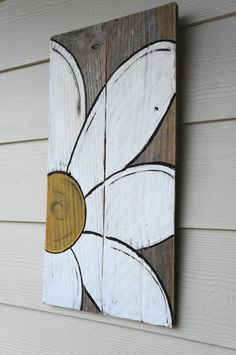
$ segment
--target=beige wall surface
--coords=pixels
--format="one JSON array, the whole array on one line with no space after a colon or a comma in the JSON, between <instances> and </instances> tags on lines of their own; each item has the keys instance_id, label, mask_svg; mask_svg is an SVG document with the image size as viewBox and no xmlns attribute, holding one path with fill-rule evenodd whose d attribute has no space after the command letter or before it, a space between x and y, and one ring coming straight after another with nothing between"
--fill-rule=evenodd
<instances>
[{"instance_id":1,"label":"beige wall surface","mask_svg":"<svg viewBox=\"0 0 236 355\"><path fill-rule=\"evenodd\" d=\"M176 354L210 354L214 355L235 354L236 350L236 149L236 0L179 0L179 31L180 135L179 173L178 182L177 307L178 322L174 329L165 329L135 322L42 305L42 289L47 157L49 39L51 35L84 27L164 4L170 2L163 0L20 0L7 0L0 2L0 157L1 165L0 192L0 355L63 354Z\"/></svg>"}]
</instances>

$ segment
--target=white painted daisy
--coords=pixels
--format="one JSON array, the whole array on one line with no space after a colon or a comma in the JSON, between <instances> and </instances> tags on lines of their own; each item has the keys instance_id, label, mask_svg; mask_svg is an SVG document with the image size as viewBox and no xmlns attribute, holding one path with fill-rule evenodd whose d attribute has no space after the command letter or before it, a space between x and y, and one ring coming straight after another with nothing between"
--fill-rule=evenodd
<instances>
[{"instance_id":1,"label":"white painted daisy","mask_svg":"<svg viewBox=\"0 0 236 355\"><path fill-rule=\"evenodd\" d=\"M82 292L83 286L96 305L103 314L142 321L153 324L172 326L172 317L169 303L165 291L153 269L137 250L154 245L174 235L174 214L175 172L173 168L161 163L139 164L135 165L135 160L150 142L160 126L176 92L175 65L175 44L169 41L160 41L143 48L121 65L109 79L86 116L86 93L82 74L74 57L59 43L51 40L50 89L50 117L48 197L44 284L44 303L78 309L82 307Z\"/></svg>"}]
</instances>

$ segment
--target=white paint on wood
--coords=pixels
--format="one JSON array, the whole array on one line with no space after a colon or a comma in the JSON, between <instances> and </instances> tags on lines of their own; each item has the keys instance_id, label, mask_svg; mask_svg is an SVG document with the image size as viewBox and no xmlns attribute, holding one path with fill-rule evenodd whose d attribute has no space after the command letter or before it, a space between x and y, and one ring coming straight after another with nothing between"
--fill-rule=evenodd
<instances>
[{"instance_id":1,"label":"white paint on wood","mask_svg":"<svg viewBox=\"0 0 236 355\"><path fill-rule=\"evenodd\" d=\"M103 231L104 227L103 226L104 204L104 186L102 185L101 187L94 190L93 193L89 194L85 199L86 207L86 221L85 225L84 230L91 231L95 232L101 235L103 235Z\"/></svg>"},{"instance_id":2,"label":"white paint on wood","mask_svg":"<svg viewBox=\"0 0 236 355\"><path fill-rule=\"evenodd\" d=\"M85 288L99 309L103 308L102 307L102 269L103 247L103 237L99 236L92 233L88 233L84 232L72 248L80 265L82 276L83 284Z\"/></svg>"},{"instance_id":3,"label":"white paint on wood","mask_svg":"<svg viewBox=\"0 0 236 355\"><path fill-rule=\"evenodd\" d=\"M105 227L104 234L109 237L115 237L136 249L150 246L160 242L173 235L174 235L174 215L175 193L175 182L174 178L175 170L159 164L146 164L129 168L121 172L114 175L106 181L105 188L106 197L105 218Z\"/></svg>"},{"instance_id":4,"label":"white paint on wood","mask_svg":"<svg viewBox=\"0 0 236 355\"><path fill-rule=\"evenodd\" d=\"M107 21L158 6L169 3L169 0L144 0L140 1L132 0L86 0L86 7L83 0L62 0L58 1L54 0L50 1L50 4L29 0L21 0L19 3L14 0L9 0L0 4L0 29L1 33L0 44L1 51L0 66L0 70L46 59L48 58L48 40L50 36ZM236 5L235 0L220 1L212 0L179 0L180 26L185 26L192 23L199 22L236 11Z\"/></svg>"},{"instance_id":5,"label":"white paint on wood","mask_svg":"<svg viewBox=\"0 0 236 355\"><path fill-rule=\"evenodd\" d=\"M68 171L79 183L85 197L89 191L104 180L104 152L105 130L105 90L100 95L98 100L95 103L78 138L77 144L73 153L71 162L68 167Z\"/></svg>"},{"instance_id":6,"label":"white paint on wood","mask_svg":"<svg viewBox=\"0 0 236 355\"><path fill-rule=\"evenodd\" d=\"M43 302L63 307L68 307L78 309L80 309L81 305L82 297L82 287L80 270L78 265L71 250L70 249L62 253L56 254L45 252L44 263L44 289Z\"/></svg>"},{"instance_id":7,"label":"white paint on wood","mask_svg":"<svg viewBox=\"0 0 236 355\"><path fill-rule=\"evenodd\" d=\"M176 91L175 43L167 41L159 41L140 50L116 70L97 99L85 123L85 112L86 102L84 82L78 65L68 51L52 40L50 71L50 101L49 172L56 171L68 172L79 184L85 196L107 177L122 169L142 151L158 128L168 109ZM97 246L98 235L84 234L75 244L71 251L74 253L68 256L68 251L53 255L46 252L44 298L45 303L71 308L80 308L82 303L81 283L77 280L80 275L73 273L75 284L71 289L65 285L66 273L71 281L70 271L63 259L70 257L77 261L79 269L81 263L79 254L86 255L86 278L81 270L81 280L91 297L103 313L168 327L172 327L172 317L166 295L156 275L140 256L126 247L108 239ZM104 217L100 211L108 205L108 215L104 216L108 222L115 211L122 211L118 217L119 225L123 224L122 217L125 212L124 228L121 227L117 234L136 247L148 246L161 241L174 234L174 203L175 189L173 169L162 166L147 165L140 168L131 168L107 181L107 200L101 192L96 194L95 205L102 203L94 217L89 211L87 216L94 220L95 224L90 231L97 233L96 226L103 227ZM128 198L125 210L117 197L120 188L126 196L132 196L132 201ZM105 231L105 235L116 237L117 226L117 221ZM138 210L133 209L133 205L138 204L135 200L135 192L139 187L141 193ZM88 253L89 248L86 239L94 241L95 245L89 243L92 252ZM148 191L140 189L143 184L148 187ZM127 231L127 224L135 226ZM102 217L100 222L96 222L96 217ZM102 295L100 289L101 281L103 286ZM110 207L116 201L111 212ZM159 197L158 204L154 198ZM160 222L154 223L158 217Z\"/></svg>"},{"instance_id":8,"label":"white paint on wood","mask_svg":"<svg viewBox=\"0 0 236 355\"><path fill-rule=\"evenodd\" d=\"M106 315L142 321L146 323L171 327L172 325L172 317L168 301L164 290L155 274L145 261L135 251L116 240L105 238L104 243L103 270L103 277L102 281L103 287L103 313Z\"/></svg>"},{"instance_id":9,"label":"white paint on wood","mask_svg":"<svg viewBox=\"0 0 236 355\"><path fill-rule=\"evenodd\" d=\"M93 188L104 179L104 164L103 166L105 144L104 140L105 136L104 132L106 127L106 171L105 176L107 177L123 168L140 153L158 127L168 108L176 89L175 68L175 43L162 41L149 46L135 54L119 68L116 71L108 81L106 86L96 100L96 104L90 113L86 123L80 136L68 170L79 183L85 196ZM54 126L55 135L60 137L62 127ZM63 161L60 150L54 148L59 158ZM57 108L59 99L56 95L53 99ZM145 117L150 117L147 125ZM58 64L53 62L51 67ZM66 75L62 80L67 81ZM52 150L52 145L48 151ZM92 186L91 179L94 181ZM66 121L69 124L68 117Z\"/></svg>"},{"instance_id":10,"label":"white paint on wood","mask_svg":"<svg viewBox=\"0 0 236 355\"><path fill-rule=\"evenodd\" d=\"M72 150L76 142L79 133L85 121L85 89L82 75L72 55L60 45L51 40L50 73L49 92L50 114L50 127L49 140L48 163L48 171L66 171L70 158Z\"/></svg>"},{"instance_id":11,"label":"white paint on wood","mask_svg":"<svg viewBox=\"0 0 236 355\"><path fill-rule=\"evenodd\" d=\"M106 130L106 177L122 169L140 153L144 147L148 144L150 139L158 128L165 114L176 91L176 68L175 63L176 55L175 50L176 46L174 42L162 41L151 45L136 53L119 68L110 79L107 84L107 107Z\"/></svg>"}]
</instances>

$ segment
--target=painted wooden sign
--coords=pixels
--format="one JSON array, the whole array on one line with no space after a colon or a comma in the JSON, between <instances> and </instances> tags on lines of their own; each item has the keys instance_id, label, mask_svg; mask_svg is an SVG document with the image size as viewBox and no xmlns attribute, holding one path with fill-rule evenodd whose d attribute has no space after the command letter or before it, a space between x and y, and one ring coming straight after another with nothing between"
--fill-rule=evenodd
<instances>
[{"instance_id":1,"label":"painted wooden sign","mask_svg":"<svg viewBox=\"0 0 236 355\"><path fill-rule=\"evenodd\" d=\"M175 165L176 141L176 4L165 6L73 32L54 36L51 40L50 73L50 123L47 210L44 285L44 303L136 320L169 327L173 326L174 304Z\"/></svg>"}]
</instances>

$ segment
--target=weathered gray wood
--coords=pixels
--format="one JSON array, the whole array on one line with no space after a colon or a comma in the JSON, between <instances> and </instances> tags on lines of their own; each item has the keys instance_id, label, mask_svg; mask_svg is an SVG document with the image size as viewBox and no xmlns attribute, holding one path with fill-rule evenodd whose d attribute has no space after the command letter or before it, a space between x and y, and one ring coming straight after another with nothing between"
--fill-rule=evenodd
<instances>
[{"instance_id":1,"label":"weathered gray wood","mask_svg":"<svg viewBox=\"0 0 236 355\"><path fill-rule=\"evenodd\" d=\"M93 104L101 89L105 84L106 62L106 45L102 25L98 25L78 31L55 36L50 39L57 42L64 46L75 58L82 73L86 91L86 105L87 113L89 112ZM88 293L83 289L83 310L97 313L98 310L88 297Z\"/></svg>"},{"instance_id":2,"label":"weathered gray wood","mask_svg":"<svg viewBox=\"0 0 236 355\"><path fill-rule=\"evenodd\" d=\"M176 41L177 13L176 5L170 4L171 5L140 13L111 22L106 25L108 49L107 56L107 79L115 71L126 58L128 58L139 49L158 40L171 40ZM153 138L152 141L141 155L134 161L133 165L156 161L168 163L175 166L176 160L176 99L168 112L163 124ZM174 245L175 239L173 236L170 241L163 243L162 247L156 247L148 248L144 251L140 251L143 256L146 257L160 277L163 283L174 311ZM119 50L117 50L117 42L120 43Z\"/></svg>"},{"instance_id":3,"label":"weathered gray wood","mask_svg":"<svg viewBox=\"0 0 236 355\"><path fill-rule=\"evenodd\" d=\"M91 27L76 31L54 36L51 39L56 41L63 45L76 59L82 72L86 89L87 111L88 112L95 100L102 87L105 85L106 61L106 38L104 37L103 26L101 25L96 25Z\"/></svg>"},{"instance_id":4,"label":"weathered gray wood","mask_svg":"<svg viewBox=\"0 0 236 355\"><path fill-rule=\"evenodd\" d=\"M160 40L171 41L176 41L177 15L177 7L175 3L136 14L98 25L72 32L54 36L52 40L62 45L75 58L82 73L86 90L87 116L91 107L107 81L118 68L136 52L145 47ZM174 100L168 113L166 118L168 122L153 137L150 150L149 145L143 154L130 165L132 165L155 162L165 163L170 163L175 166L176 136L176 100ZM145 254L141 249L140 254L147 256L147 260L153 267L159 277L164 288L168 290L167 293L173 313L174 311L174 261L175 257L174 250L174 237L162 248L152 248ZM84 293L83 310L93 311L93 307ZM135 91L135 83L130 83L130 100L133 100L132 91ZM51 218L47 218L47 231L54 226L51 222ZM108 149L105 141L104 161L108 153ZM117 91L113 100L119 99ZM137 72L137 75L148 75L145 73L141 73ZM106 206L104 203L104 215L106 215ZM129 136L128 139L132 140L136 137ZM155 261L163 259L162 264ZM124 144L121 137L120 145ZM110 136L106 136L107 143ZM114 236L118 235L114 229ZM103 170L106 171L106 162ZM50 196L48 192L48 201L50 200ZM120 136L118 131L115 136ZM105 201L107 201L105 189ZM119 269L117 269L117 276L119 273ZM141 98L145 96L145 92ZM170 162L166 157L170 158Z\"/></svg>"}]
</instances>

